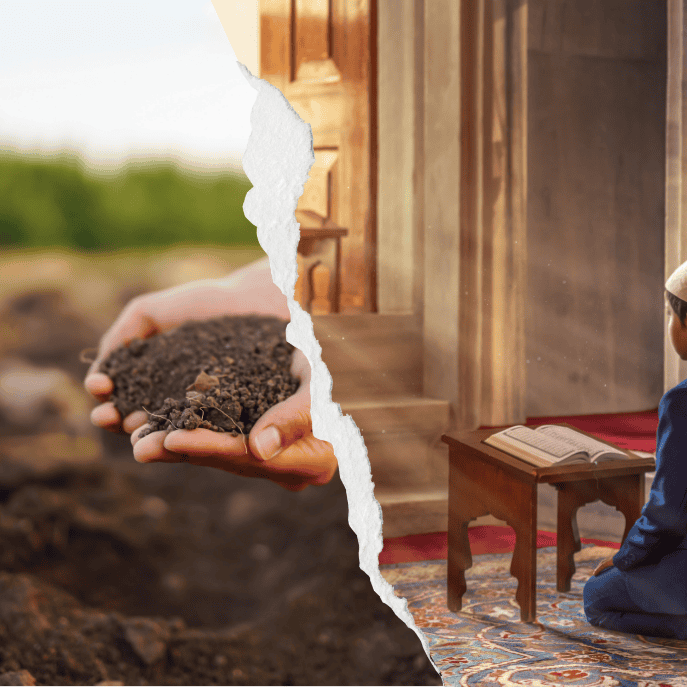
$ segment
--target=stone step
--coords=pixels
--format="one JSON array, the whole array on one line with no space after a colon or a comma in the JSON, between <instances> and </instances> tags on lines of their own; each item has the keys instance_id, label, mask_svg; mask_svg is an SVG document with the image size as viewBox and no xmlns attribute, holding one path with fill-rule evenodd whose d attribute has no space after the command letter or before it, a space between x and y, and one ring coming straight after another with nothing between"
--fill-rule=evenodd
<instances>
[{"instance_id":1,"label":"stone step","mask_svg":"<svg viewBox=\"0 0 687 687\"><path fill-rule=\"evenodd\" d=\"M417 396L398 395L372 399L342 401L340 405L342 412L350 415L365 437L375 434L414 434L422 436L432 436L446 432L449 422L449 405L448 401Z\"/></svg>"},{"instance_id":2,"label":"stone step","mask_svg":"<svg viewBox=\"0 0 687 687\"><path fill-rule=\"evenodd\" d=\"M377 399L394 395L421 395L422 377L422 340L420 323L417 319L409 316L370 314L355 315L325 315L312 317L314 333L322 349L322 359L333 378L332 397L335 402Z\"/></svg>"},{"instance_id":3,"label":"stone step","mask_svg":"<svg viewBox=\"0 0 687 687\"><path fill-rule=\"evenodd\" d=\"M383 537L388 538L416 534L447 531L448 523L448 490L430 486L422 488L391 489L380 487L375 487L375 497L380 504L383 515Z\"/></svg>"},{"instance_id":4,"label":"stone step","mask_svg":"<svg viewBox=\"0 0 687 687\"><path fill-rule=\"evenodd\" d=\"M370 462L376 492L385 490L387 494L400 493L412 496L418 490L423 491L445 487L448 482L448 451L439 438L447 430L449 419L449 404L445 401L415 396L393 396L374 400L347 401L341 404L342 412L351 416L362 433ZM386 512L385 505L385 519L396 516ZM397 509L399 518L403 516Z\"/></svg>"}]
</instances>

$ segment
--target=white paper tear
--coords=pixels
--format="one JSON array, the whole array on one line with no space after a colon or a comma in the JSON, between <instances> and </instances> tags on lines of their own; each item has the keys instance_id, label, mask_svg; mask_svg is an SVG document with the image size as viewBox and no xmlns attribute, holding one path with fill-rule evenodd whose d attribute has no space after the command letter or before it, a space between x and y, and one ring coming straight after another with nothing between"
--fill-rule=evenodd
<instances>
[{"instance_id":1,"label":"white paper tear","mask_svg":"<svg viewBox=\"0 0 687 687\"><path fill-rule=\"evenodd\" d=\"M278 89L265 81L253 76L245 66L240 65L243 74L258 94L251 113L251 132L243 160L244 171L253 185L244 202L244 214L257 228L258 240L269 257L273 281L287 297L291 320L286 330L286 339L305 354L311 366L311 411L314 437L332 443L339 466L339 474L347 492L349 524L358 537L360 567L369 577L375 591L406 625L418 635L430 660L436 666L430 655L427 639L415 624L405 599L397 597L379 571L378 557L383 545L381 508L374 496L370 465L362 435L350 415L343 416L340 406L331 401L332 378L321 358L321 348L315 337L311 318L293 298L297 274L296 252L299 240L299 226L294 214L314 159L312 128L301 119Z\"/></svg>"}]
</instances>

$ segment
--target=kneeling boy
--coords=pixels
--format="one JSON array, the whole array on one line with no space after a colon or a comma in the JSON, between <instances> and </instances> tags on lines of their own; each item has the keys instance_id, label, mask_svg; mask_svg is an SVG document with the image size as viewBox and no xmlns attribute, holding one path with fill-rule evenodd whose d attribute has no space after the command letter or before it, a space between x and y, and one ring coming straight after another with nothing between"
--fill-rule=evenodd
<instances>
[{"instance_id":1,"label":"kneeling boy","mask_svg":"<svg viewBox=\"0 0 687 687\"><path fill-rule=\"evenodd\" d=\"M656 471L648 501L616 554L599 565L584 587L584 608L587 619L593 625L607 629L643 635L687 639L687 379L663 395L659 407L659 422L657 436ZM673 347L683 360L687 359L687 262L680 266L666 282L666 295L671 315L670 330Z\"/></svg>"}]
</instances>

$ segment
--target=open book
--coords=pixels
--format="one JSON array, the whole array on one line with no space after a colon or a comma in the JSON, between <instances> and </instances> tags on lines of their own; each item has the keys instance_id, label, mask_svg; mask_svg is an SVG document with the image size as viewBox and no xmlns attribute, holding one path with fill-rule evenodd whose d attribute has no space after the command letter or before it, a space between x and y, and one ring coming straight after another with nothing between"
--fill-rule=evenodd
<instances>
[{"instance_id":1,"label":"open book","mask_svg":"<svg viewBox=\"0 0 687 687\"><path fill-rule=\"evenodd\" d=\"M621 450L605 444L571 428L555 425L544 425L535 429L518 425L492 435L483 442L538 467L574 463L597 463L608 460L629 459L629 455Z\"/></svg>"}]
</instances>

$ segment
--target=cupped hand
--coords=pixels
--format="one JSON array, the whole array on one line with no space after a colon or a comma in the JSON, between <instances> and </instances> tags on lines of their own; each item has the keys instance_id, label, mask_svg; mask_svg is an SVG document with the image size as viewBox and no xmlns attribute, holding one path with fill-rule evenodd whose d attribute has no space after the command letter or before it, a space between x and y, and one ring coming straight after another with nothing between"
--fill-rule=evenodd
<instances>
[{"instance_id":1,"label":"cupped hand","mask_svg":"<svg viewBox=\"0 0 687 687\"><path fill-rule=\"evenodd\" d=\"M602 572L607 569L614 566L613 556L602 561L596 568L593 573L593 576L598 576Z\"/></svg>"},{"instance_id":2,"label":"cupped hand","mask_svg":"<svg viewBox=\"0 0 687 687\"><path fill-rule=\"evenodd\" d=\"M138 428L131 436L135 459L140 462L187 462L195 465L213 467L244 476L267 478L292 491L299 491L310 485L321 485L330 481L338 468L332 445L328 442L315 438L312 433L310 385L311 371L308 361L302 352L296 348L290 372L301 382L295 394L268 410L256 423L248 437L215 432L206 429L158 431L139 439L143 427Z\"/></svg>"},{"instance_id":3,"label":"cupped hand","mask_svg":"<svg viewBox=\"0 0 687 687\"><path fill-rule=\"evenodd\" d=\"M174 326L169 320L161 320L155 316L157 302L161 300L158 294L148 294L143 297L134 298L124 309L100 341L96 358L91 365L84 380L85 389L101 403L91 412L91 421L95 425L113 432L125 431L130 433L147 422L147 415L143 410L133 412L123 419L113 403L109 400L114 388L112 379L107 375L99 371L100 364L110 353L121 345L128 345L134 338L146 338L163 331L165 325Z\"/></svg>"},{"instance_id":4,"label":"cupped hand","mask_svg":"<svg viewBox=\"0 0 687 687\"><path fill-rule=\"evenodd\" d=\"M224 278L199 280L137 297L130 301L100 341L96 358L91 365L84 381L84 387L101 403L92 412L90 421L97 426L115 432L131 433L147 422L147 414L142 410L132 413L123 419L110 399L114 387L111 378L99 371L100 364L112 351L122 345L126 345L136 338L146 338L173 328L191 320L203 320L230 314L236 315L253 313L286 318L290 315L285 297L272 281L269 263L266 258L250 264Z\"/></svg>"}]
</instances>

